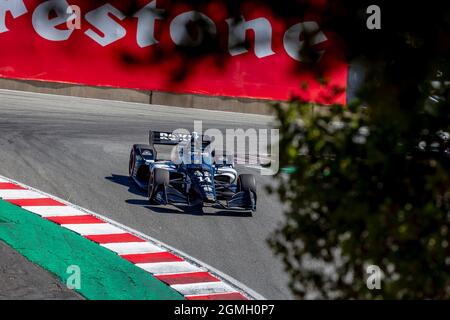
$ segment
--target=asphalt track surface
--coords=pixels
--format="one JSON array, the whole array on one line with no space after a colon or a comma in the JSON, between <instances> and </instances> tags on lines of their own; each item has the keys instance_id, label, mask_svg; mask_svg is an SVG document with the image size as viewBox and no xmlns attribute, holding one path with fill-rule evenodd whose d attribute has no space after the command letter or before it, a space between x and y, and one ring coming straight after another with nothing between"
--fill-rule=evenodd
<instances>
[{"instance_id":1,"label":"asphalt track surface","mask_svg":"<svg viewBox=\"0 0 450 320\"><path fill-rule=\"evenodd\" d=\"M0 174L19 181L101 214L179 249L229 275L269 299L292 299L287 285L288 279L279 258L274 255L266 242L268 236L282 219L282 206L275 196L267 195L263 186L273 183L271 176L260 176L258 170L246 167L238 167L238 172L255 174L258 186L258 211L251 216L239 213L207 209L203 211L193 210L184 211L173 207L161 207L149 206L144 193L128 180L128 164L130 148L134 143L147 143L148 130L171 131L178 128L193 129L194 120L203 120L203 129L214 128L222 130L234 128L269 128L272 121L271 117L264 116L130 103L0 90Z\"/></svg>"},{"instance_id":2,"label":"asphalt track surface","mask_svg":"<svg viewBox=\"0 0 450 320\"><path fill-rule=\"evenodd\" d=\"M74 291L69 289L57 280L48 272L33 264L14 250L0 240L0 300L21 299L30 300L78 300L83 298Z\"/></svg>"}]
</instances>

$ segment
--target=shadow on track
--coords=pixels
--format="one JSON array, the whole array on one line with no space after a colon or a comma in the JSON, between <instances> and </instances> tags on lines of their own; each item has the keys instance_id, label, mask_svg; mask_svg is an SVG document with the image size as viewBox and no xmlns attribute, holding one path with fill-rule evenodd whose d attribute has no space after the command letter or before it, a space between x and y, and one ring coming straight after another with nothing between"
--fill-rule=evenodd
<instances>
[{"instance_id":1,"label":"shadow on track","mask_svg":"<svg viewBox=\"0 0 450 320\"><path fill-rule=\"evenodd\" d=\"M123 186L128 187L128 191L133 194L143 196L145 196L146 193L142 190L134 183L132 182L128 176L112 174L111 175L110 177L105 177L105 179Z\"/></svg>"},{"instance_id":2,"label":"shadow on track","mask_svg":"<svg viewBox=\"0 0 450 320\"><path fill-rule=\"evenodd\" d=\"M252 212L244 212L228 210L221 210L210 213L205 213L202 206L179 206L171 205L165 206L155 205L151 205L147 199L129 199L125 201L128 204L134 205L141 206L152 211L153 212L163 214L187 214L197 216L212 216L235 217L252 217ZM105 179L123 186L128 187L128 191L133 194L141 196L146 196L146 192L140 189L128 176L113 174L112 173L110 177L105 177Z\"/></svg>"}]
</instances>

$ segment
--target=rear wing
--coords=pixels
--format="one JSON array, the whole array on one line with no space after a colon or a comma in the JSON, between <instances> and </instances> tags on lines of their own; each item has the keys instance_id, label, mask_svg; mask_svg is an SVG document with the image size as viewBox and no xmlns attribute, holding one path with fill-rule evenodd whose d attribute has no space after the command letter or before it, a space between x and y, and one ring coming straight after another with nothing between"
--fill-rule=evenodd
<instances>
[{"instance_id":1,"label":"rear wing","mask_svg":"<svg viewBox=\"0 0 450 320\"><path fill-rule=\"evenodd\" d=\"M149 130L149 143L151 146L158 145L176 145L180 143L180 142L189 141L191 140L191 135L189 134L175 134L171 132L162 132Z\"/></svg>"},{"instance_id":2,"label":"rear wing","mask_svg":"<svg viewBox=\"0 0 450 320\"><path fill-rule=\"evenodd\" d=\"M192 140L192 135L187 133L181 133L165 132L155 131L149 130L149 145L153 147L155 145L177 145L182 142L188 142ZM203 150L207 146L214 140L207 136L200 136L202 140Z\"/></svg>"}]
</instances>

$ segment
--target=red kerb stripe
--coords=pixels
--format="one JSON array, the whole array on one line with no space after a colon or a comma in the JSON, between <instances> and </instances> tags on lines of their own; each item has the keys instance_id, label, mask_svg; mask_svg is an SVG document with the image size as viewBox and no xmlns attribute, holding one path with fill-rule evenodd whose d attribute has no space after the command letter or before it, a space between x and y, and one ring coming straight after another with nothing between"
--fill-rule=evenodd
<instances>
[{"instance_id":1,"label":"red kerb stripe","mask_svg":"<svg viewBox=\"0 0 450 320\"><path fill-rule=\"evenodd\" d=\"M194 272L190 273L184 273L168 275L160 275L155 277L169 285L182 284L196 283L205 282L217 282L221 281L207 272Z\"/></svg>"},{"instance_id":2,"label":"red kerb stripe","mask_svg":"<svg viewBox=\"0 0 450 320\"><path fill-rule=\"evenodd\" d=\"M214 294L210 295L190 296L186 296L186 299L191 300L248 300L246 297L241 294L237 292L231 292L233 293Z\"/></svg>"},{"instance_id":3,"label":"red kerb stripe","mask_svg":"<svg viewBox=\"0 0 450 320\"><path fill-rule=\"evenodd\" d=\"M101 223L105 223L104 221L94 216L90 215L82 215L80 216L64 216L46 217L46 220L47 219L61 225L66 224L86 224Z\"/></svg>"},{"instance_id":4,"label":"red kerb stripe","mask_svg":"<svg viewBox=\"0 0 450 320\"><path fill-rule=\"evenodd\" d=\"M129 233L125 233L121 234L117 234L97 235L90 235L84 236L87 238L95 242L100 244L113 243L136 242L144 242L147 240L144 240Z\"/></svg>"},{"instance_id":5,"label":"red kerb stripe","mask_svg":"<svg viewBox=\"0 0 450 320\"><path fill-rule=\"evenodd\" d=\"M158 252L156 253L132 254L126 255L122 255L123 258L135 264L140 263L147 263L168 262L172 262L183 261L183 259L169 252Z\"/></svg>"},{"instance_id":6,"label":"red kerb stripe","mask_svg":"<svg viewBox=\"0 0 450 320\"><path fill-rule=\"evenodd\" d=\"M26 190L26 189L18 185L11 183L0 182L0 190Z\"/></svg>"},{"instance_id":7,"label":"red kerb stripe","mask_svg":"<svg viewBox=\"0 0 450 320\"><path fill-rule=\"evenodd\" d=\"M50 198L41 198L37 199L9 199L11 200L6 199L4 200L21 207L26 206L66 206L66 205L55 200Z\"/></svg>"}]
</instances>

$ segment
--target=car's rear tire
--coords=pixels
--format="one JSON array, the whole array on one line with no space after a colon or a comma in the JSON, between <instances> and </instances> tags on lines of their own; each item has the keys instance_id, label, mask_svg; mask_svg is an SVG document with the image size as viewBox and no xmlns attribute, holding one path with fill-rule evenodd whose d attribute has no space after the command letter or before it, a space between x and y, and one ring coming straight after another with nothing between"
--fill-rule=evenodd
<instances>
[{"instance_id":1,"label":"car's rear tire","mask_svg":"<svg viewBox=\"0 0 450 320\"><path fill-rule=\"evenodd\" d=\"M239 175L237 183L238 188L238 192L241 191L251 191L255 193L256 195L256 180L253 174L242 174L240 175Z\"/></svg>"},{"instance_id":2,"label":"car's rear tire","mask_svg":"<svg viewBox=\"0 0 450 320\"><path fill-rule=\"evenodd\" d=\"M140 144L134 144L132 148L130 153L129 166L129 177L132 178L134 173L136 162L136 156L137 154L140 155L140 151L138 150L151 150L153 154L154 158L155 156L155 152L150 145Z\"/></svg>"}]
</instances>

